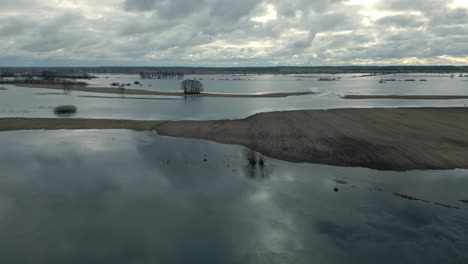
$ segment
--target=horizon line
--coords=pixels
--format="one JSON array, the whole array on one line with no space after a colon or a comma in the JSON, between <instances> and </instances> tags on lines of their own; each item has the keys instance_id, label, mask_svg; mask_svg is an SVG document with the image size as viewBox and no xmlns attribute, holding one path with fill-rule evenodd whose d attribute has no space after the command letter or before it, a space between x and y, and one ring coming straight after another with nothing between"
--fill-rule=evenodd
<instances>
[{"instance_id":1,"label":"horizon line","mask_svg":"<svg viewBox=\"0 0 468 264\"><path fill-rule=\"evenodd\" d=\"M330 66L332 65L324 66L290 66L286 65L274 66L142 66L134 66L136 65L128 66L119 65L117 66L104 65L96 66L1 66L0 64L0 68L194 68L219 69L234 68L238 69L247 68L336 68L351 67L355 68L366 67L380 68L391 67L418 67L422 68L435 67L468 67L468 65L453 65L449 64L431 65L401 65L395 64L393 65L338 65Z\"/></svg>"}]
</instances>

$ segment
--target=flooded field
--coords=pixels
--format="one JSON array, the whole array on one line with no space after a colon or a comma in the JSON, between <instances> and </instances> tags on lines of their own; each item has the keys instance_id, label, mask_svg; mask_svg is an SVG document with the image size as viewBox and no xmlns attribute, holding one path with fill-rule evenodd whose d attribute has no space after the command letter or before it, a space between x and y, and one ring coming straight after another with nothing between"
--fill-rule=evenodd
<instances>
[{"instance_id":1,"label":"flooded field","mask_svg":"<svg viewBox=\"0 0 468 264\"><path fill-rule=\"evenodd\" d=\"M0 132L0 263L322 263L358 262L363 263L463 263L468 259L468 191L468 170L439 170L396 172L289 162L273 159L240 146L219 144L208 141L160 136L155 132L135 132L124 130L75 130ZM57 117L52 110L56 105L76 105L78 112L68 118L104 118L145 120L220 119L243 118L255 113L280 110L374 107L441 106L463 107L468 100L347 100L340 96L359 94L394 95L468 95L468 83L464 77L451 79L449 75L412 75L358 77L340 74L337 81L318 81L321 75L257 76L221 75L188 76L202 80L206 92L223 93L253 93L311 91L318 94L280 98L213 98L141 96L137 99L126 96L98 94L82 92L23 88L7 85L0 92L0 117ZM100 75L88 85L95 87L109 87L112 82L131 83L131 88L162 91L177 91L181 80L142 80L136 75ZM395 78L399 80L379 83L381 78ZM418 81L403 81L411 77ZM139 80L143 86L133 84Z\"/></svg>"},{"instance_id":2,"label":"flooded field","mask_svg":"<svg viewBox=\"0 0 468 264\"><path fill-rule=\"evenodd\" d=\"M53 117L52 108L61 104L71 104L78 106L78 114L74 117L89 118L136 119L143 120L153 119L166 120L194 119L198 120L243 118L259 112L290 110L343 108L356 107L392 107L415 106L463 106L468 104L468 99L450 100L403 100L399 99L375 100L348 100L340 97L346 95L369 94L392 95L468 95L468 78L450 78L450 75L440 75L415 74L411 75L391 75L364 77L354 77L355 75L290 75L283 76L265 75L240 76L236 75L186 76L188 78L202 79L206 92L219 93L260 93L283 92L315 92L316 94L278 98L243 98L163 96L143 96L87 93L85 92L22 88L4 85L8 90L0 91L0 117ZM125 89L139 89L163 91L180 91L181 80L141 80L138 75L98 75L100 78L89 81L89 86L111 87L112 82L129 83L133 85ZM378 83L381 78L394 78L401 81ZM340 78L336 81L318 81L319 78ZM134 81L140 81L143 86L134 85ZM409 78L419 81L404 81ZM420 79L428 80L422 83Z\"/></svg>"}]
</instances>

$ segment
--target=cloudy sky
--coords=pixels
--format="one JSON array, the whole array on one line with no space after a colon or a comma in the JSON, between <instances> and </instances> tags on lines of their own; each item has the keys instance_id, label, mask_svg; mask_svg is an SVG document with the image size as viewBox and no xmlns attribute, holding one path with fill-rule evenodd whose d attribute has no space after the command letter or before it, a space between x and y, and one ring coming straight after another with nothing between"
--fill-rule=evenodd
<instances>
[{"instance_id":1,"label":"cloudy sky","mask_svg":"<svg viewBox=\"0 0 468 264\"><path fill-rule=\"evenodd\" d=\"M207 0L0 0L0 66L98 66L102 65L187 66L233 66L316 65L407 64L445 64L468 65L468 0Z\"/></svg>"}]
</instances>

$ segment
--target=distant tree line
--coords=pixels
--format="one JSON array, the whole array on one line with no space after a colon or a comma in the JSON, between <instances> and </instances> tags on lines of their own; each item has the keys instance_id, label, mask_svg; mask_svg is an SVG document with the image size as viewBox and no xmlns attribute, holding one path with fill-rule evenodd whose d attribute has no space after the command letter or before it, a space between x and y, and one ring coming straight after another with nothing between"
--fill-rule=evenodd
<instances>
[{"instance_id":1,"label":"distant tree line","mask_svg":"<svg viewBox=\"0 0 468 264\"><path fill-rule=\"evenodd\" d=\"M33 79L51 80L58 79L88 79L97 78L97 77L85 72L60 72L44 70L43 71L25 72L0 71L0 78L12 78Z\"/></svg>"},{"instance_id":2,"label":"distant tree line","mask_svg":"<svg viewBox=\"0 0 468 264\"><path fill-rule=\"evenodd\" d=\"M0 77L2 78L17 77L15 74L16 73L10 72L4 71L6 72L0 72Z\"/></svg>"},{"instance_id":3,"label":"distant tree line","mask_svg":"<svg viewBox=\"0 0 468 264\"><path fill-rule=\"evenodd\" d=\"M394 73L458 73L468 73L468 66L445 66L440 66L286 66L264 67L113 67L109 66L97 67L0 67L0 72L27 73L27 72L36 73L43 71L49 71L68 74L71 73L80 73L84 72L93 73L111 73L134 74L145 72L149 73L166 72L173 72L182 73L186 75L191 74L307 74L322 73L326 74L341 73L385 73L389 74Z\"/></svg>"},{"instance_id":4,"label":"distant tree line","mask_svg":"<svg viewBox=\"0 0 468 264\"><path fill-rule=\"evenodd\" d=\"M60 85L62 86L64 90L68 90L72 87L81 86L86 86L89 85L85 82L80 81L62 80L58 79L52 80L32 79L28 79L17 77L16 77L12 80L4 80L3 77L0 77L0 84L19 84L23 83L28 84L39 84L56 85Z\"/></svg>"},{"instance_id":5,"label":"distant tree line","mask_svg":"<svg viewBox=\"0 0 468 264\"><path fill-rule=\"evenodd\" d=\"M164 71L162 72L140 72L140 77L143 79L183 79L184 77L184 73L182 72L178 72Z\"/></svg>"}]
</instances>

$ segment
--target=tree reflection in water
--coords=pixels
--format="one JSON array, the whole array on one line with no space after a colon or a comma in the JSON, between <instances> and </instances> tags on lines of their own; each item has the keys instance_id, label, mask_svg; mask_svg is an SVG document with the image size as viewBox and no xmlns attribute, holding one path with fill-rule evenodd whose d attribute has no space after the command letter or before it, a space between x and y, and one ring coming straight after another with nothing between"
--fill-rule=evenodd
<instances>
[{"instance_id":1,"label":"tree reflection in water","mask_svg":"<svg viewBox=\"0 0 468 264\"><path fill-rule=\"evenodd\" d=\"M246 148L245 148L243 152L244 158L246 159L247 163L244 168L247 176L248 177L252 179L264 179L266 178L270 175L271 171L267 166L267 164L264 156L260 153L258 153L250 149Z\"/></svg>"}]
</instances>

